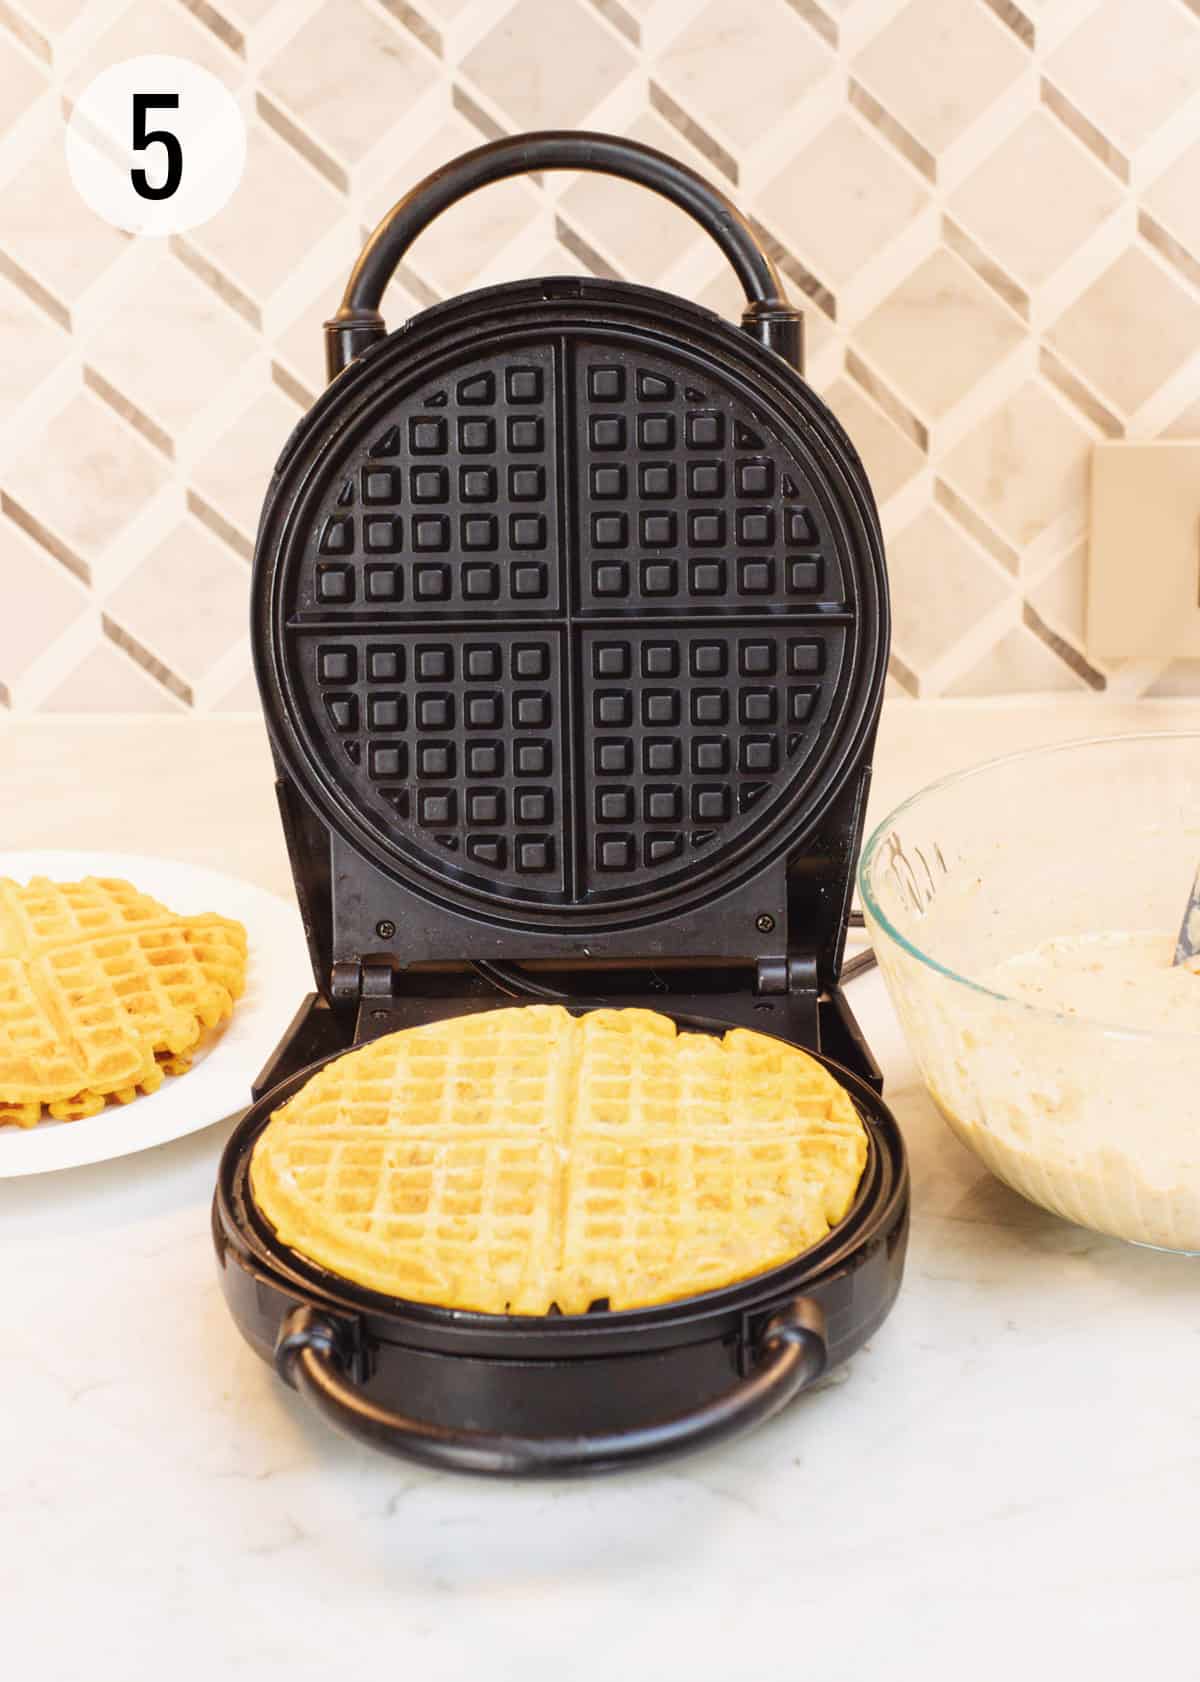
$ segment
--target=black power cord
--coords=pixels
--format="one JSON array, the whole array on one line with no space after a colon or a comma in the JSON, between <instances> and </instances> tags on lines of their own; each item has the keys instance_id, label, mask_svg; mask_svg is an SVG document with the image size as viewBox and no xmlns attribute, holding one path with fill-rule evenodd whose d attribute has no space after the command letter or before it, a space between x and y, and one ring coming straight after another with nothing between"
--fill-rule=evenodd
<instances>
[{"instance_id":1,"label":"black power cord","mask_svg":"<svg viewBox=\"0 0 1200 1682\"><path fill-rule=\"evenodd\" d=\"M534 980L517 967L484 960L472 962L471 967L475 973L495 987L504 995L519 1001L534 998L550 1002L569 1004L573 1002L570 995Z\"/></svg>"}]
</instances>

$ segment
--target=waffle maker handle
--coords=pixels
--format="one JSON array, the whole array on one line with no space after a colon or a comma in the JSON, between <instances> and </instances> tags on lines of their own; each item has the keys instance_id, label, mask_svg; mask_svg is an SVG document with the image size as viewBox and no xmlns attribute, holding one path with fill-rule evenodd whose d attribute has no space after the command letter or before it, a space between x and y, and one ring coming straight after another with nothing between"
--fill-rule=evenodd
<instances>
[{"instance_id":1,"label":"waffle maker handle","mask_svg":"<svg viewBox=\"0 0 1200 1682\"><path fill-rule=\"evenodd\" d=\"M338 312L325 326L328 376L332 380L353 360L387 335L380 307L385 287L416 237L443 211L483 186L514 175L547 170L589 171L622 177L659 193L692 216L718 244L736 272L749 300L741 324L750 335L786 360L798 372L803 372L803 316L787 303L778 272L750 225L730 199L677 159L640 143L610 135L580 131L541 131L506 137L475 148L427 176L390 210L373 232L352 273Z\"/></svg>"},{"instance_id":2,"label":"waffle maker handle","mask_svg":"<svg viewBox=\"0 0 1200 1682\"><path fill-rule=\"evenodd\" d=\"M298 1305L283 1319L274 1355L279 1374L342 1432L378 1450L438 1468L486 1475L549 1476L622 1469L681 1450L706 1446L771 1417L817 1379L826 1367L827 1345L824 1315L818 1303L801 1295L774 1312L761 1328L749 1373L726 1392L696 1408L628 1430L575 1435L533 1436L451 1428L409 1418L374 1402L346 1376L352 1357L337 1323L310 1305Z\"/></svg>"}]
</instances>

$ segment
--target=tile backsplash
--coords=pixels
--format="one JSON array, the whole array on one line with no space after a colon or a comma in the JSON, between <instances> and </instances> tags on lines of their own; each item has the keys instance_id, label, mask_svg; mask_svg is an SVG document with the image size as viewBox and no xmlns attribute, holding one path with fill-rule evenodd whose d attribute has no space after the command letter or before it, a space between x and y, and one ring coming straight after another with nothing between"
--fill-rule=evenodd
<instances>
[{"instance_id":1,"label":"tile backsplash","mask_svg":"<svg viewBox=\"0 0 1200 1682\"><path fill-rule=\"evenodd\" d=\"M760 226L807 317L810 376L861 447L882 507L895 603L893 687L922 696L1048 691L1200 694L1200 662L1089 664L1083 646L1088 459L1097 438L1200 437L1200 0L392 0L0 0L0 571L9 611L0 623L0 702L14 710L237 710L256 706L246 635L249 560L259 500L281 442L322 385L321 320L332 311L363 237L389 204L431 168L486 138L532 126L617 130L681 156L725 187ZM495 186L449 213L418 242L388 295L390 322L471 286L532 274L584 272L643 280L736 314L738 289L714 247L672 207L637 189L593 177L554 176ZM215 71L238 96L251 130L246 175L232 202L208 224L166 241L127 239L90 214L69 183L62 144L63 110L104 65L148 51L182 54Z\"/></svg>"}]
</instances>

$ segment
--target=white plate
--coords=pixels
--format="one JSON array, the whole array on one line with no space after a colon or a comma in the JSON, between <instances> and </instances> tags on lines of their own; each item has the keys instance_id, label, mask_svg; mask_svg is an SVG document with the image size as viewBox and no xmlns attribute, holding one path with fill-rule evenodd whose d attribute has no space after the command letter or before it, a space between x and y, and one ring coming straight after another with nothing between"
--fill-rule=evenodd
<instances>
[{"instance_id":1,"label":"white plate","mask_svg":"<svg viewBox=\"0 0 1200 1682\"><path fill-rule=\"evenodd\" d=\"M250 1088L310 986L310 965L299 913L296 906L256 886L220 872L161 858L128 854L44 850L35 852L0 852L0 874L24 882L36 874L67 882L89 875L124 879L184 915L213 912L240 920L248 931L247 987L231 1018L216 1035L208 1036L186 1076L166 1078L160 1090L123 1106L112 1104L93 1117L65 1123L45 1120L32 1130L0 1125L0 1178L36 1174L95 1163L162 1144L205 1127L248 1106Z\"/></svg>"}]
</instances>

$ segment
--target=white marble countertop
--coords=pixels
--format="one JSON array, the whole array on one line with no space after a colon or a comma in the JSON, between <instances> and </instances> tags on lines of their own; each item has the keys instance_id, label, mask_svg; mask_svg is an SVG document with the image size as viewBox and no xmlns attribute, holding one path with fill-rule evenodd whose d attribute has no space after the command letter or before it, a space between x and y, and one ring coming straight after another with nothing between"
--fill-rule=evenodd
<instances>
[{"instance_id":1,"label":"white marble countertop","mask_svg":"<svg viewBox=\"0 0 1200 1682\"><path fill-rule=\"evenodd\" d=\"M300 1678L390 1673L439 1678L714 1679L1000 1678L1194 1673L1200 1582L1200 1264L1125 1247L1064 1224L1010 1194L952 1139L920 1089L877 975L854 982L852 993L912 1152L914 1215L906 1282L895 1311L868 1347L819 1391L737 1443L659 1468L599 1481L517 1487L422 1472L339 1440L241 1342L219 1296L207 1224L215 1166L228 1123L128 1160L0 1186L0 1625L6 1674L43 1681L213 1677ZM138 848L216 865L286 892L289 883L260 725L249 719L40 719L0 727L0 793L7 845ZM1076 701L891 704L877 754L876 814L934 776L1009 748L1136 728L1200 729L1200 705Z\"/></svg>"}]
</instances>

